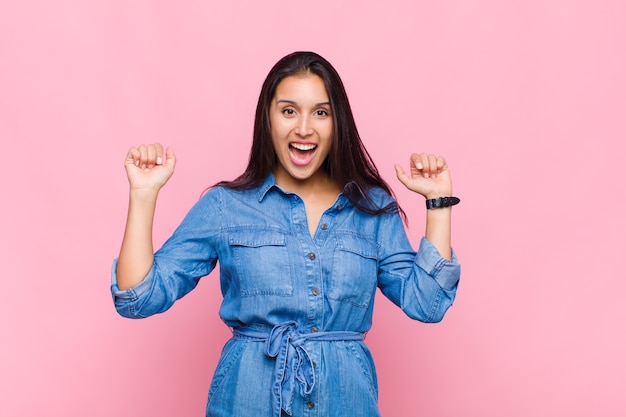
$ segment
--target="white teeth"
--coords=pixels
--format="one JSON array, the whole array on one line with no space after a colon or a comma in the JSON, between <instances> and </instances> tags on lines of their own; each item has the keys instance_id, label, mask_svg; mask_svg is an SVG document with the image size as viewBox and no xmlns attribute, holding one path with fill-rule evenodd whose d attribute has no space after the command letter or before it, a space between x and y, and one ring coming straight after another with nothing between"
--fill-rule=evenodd
<instances>
[{"instance_id":1,"label":"white teeth","mask_svg":"<svg viewBox=\"0 0 626 417\"><path fill-rule=\"evenodd\" d=\"M289 145L301 151L306 151L314 149L317 146L313 144L301 144L293 143Z\"/></svg>"}]
</instances>

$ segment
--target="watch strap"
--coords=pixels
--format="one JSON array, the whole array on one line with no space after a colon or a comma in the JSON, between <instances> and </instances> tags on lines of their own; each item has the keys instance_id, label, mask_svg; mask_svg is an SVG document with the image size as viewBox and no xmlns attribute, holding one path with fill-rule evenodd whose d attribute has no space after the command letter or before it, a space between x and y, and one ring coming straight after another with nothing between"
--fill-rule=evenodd
<instances>
[{"instance_id":1,"label":"watch strap","mask_svg":"<svg viewBox=\"0 0 626 417\"><path fill-rule=\"evenodd\" d=\"M426 205L427 209L431 209L447 207L455 205L459 203L460 199L456 197L450 196L445 197L441 197L433 199L426 200Z\"/></svg>"}]
</instances>

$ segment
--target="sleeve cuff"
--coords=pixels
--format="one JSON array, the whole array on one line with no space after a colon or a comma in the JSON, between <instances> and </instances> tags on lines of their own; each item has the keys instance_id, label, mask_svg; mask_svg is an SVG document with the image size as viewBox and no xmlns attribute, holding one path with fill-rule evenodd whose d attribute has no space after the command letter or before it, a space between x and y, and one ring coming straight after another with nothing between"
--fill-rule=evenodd
<instances>
[{"instance_id":1,"label":"sleeve cuff","mask_svg":"<svg viewBox=\"0 0 626 417\"><path fill-rule=\"evenodd\" d=\"M418 266L426 272L429 276L433 277L442 288L446 290L450 290L456 287L460 278L460 265L452 248L452 261L443 258L435 247L424 236L421 240L419 249L417 253L416 262Z\"/></svg>"},{"instance_id":2,"label":"sleeve cuff","mask_svg":"<svg viewBox=\"0 0 626 417\"><path fill-rule=\"evenodd\" d=\"M118 304L126 302L134 302L147 293L150 292L154 278L155 272L155 266L153 265L148 273L140 283L131 288L124 290L120 290L117 284L117 275L116 271L118 260L116 257L113 262L111 276L111 289L113 300L117 306Z\"/></svg>"}]
</instances>

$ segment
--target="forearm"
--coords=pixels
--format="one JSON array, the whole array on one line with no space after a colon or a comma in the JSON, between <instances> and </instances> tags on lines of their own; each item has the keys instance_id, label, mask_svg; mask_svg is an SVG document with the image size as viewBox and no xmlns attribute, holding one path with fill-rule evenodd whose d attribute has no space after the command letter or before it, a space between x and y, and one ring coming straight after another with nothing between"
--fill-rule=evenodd
<instances>
[{"instance_id":1,"label":"forearm","mask_svg":"<svg viewBox=\"0 0 626 417\"><path fill-rule=\"evenodd\" d=\"M425 237L439 252L442 257L449 260L452 260L451 247L451 207L445 207L443 208L439 208L427 210L426 228Z\"/></svg>"},{"instance_id":2,"label":"forearm","mask_svg":"<svg viewBox=\"0 0 626 417\"><path fill-rule=\"evenodd\" d=\"M121 247L117 265L117 286L122 290L130 288L140 283L151 269L154 259L154 255L152 239L152 231L158 191L154 190L130 190L128 216L123 241Z\"/></svg>"},{"instance_id":3,"label":"forearm","mask_svg":"<svg viewBox=\"0 0 626 417\"><path fill-rule=\"evenodd\" d=\"M395 166L398 179L410 190L422 195L427 200L452 196L452 184L448 167L443 157L422 153L420 154L412 154L410 159L411 175L407 175L399 164ZM427 214L425 237L438 251L443 258L452 260L451 239L451 207L428 209Z\"/></svg>"}]
</instances>

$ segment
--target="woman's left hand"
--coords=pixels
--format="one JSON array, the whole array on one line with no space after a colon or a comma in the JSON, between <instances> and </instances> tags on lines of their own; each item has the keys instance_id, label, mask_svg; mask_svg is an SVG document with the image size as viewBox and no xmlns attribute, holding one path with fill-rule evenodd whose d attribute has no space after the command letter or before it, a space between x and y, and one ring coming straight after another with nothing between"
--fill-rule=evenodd
<instances>
[{"instance_id":1,"label":"woman's left hand","mask_svg":"<svg viewBox=\"0 0 626 417\"><path fill-rule=\"evenodd\" d=\"M410 175L406 174L400 165L395 164L396 173L400 182L406 186L409 190L419 193L427 199L432 199L452 195L452 186L450 174L445 159L441 156L423 153L419 154L415 153L410 156Z\"/></svg>"}]
</instances>

